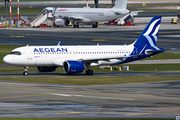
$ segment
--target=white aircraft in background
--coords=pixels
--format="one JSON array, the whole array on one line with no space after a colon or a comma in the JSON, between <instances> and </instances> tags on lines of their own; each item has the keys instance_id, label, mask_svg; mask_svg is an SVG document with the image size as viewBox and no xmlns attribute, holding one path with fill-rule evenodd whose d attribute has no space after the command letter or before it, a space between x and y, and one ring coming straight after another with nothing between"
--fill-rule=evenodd
<instances>
[{"instance_id":1,"label":"white aircraft in background","mask_svg":"<svg viewBox=\"0 0 180 120\"><path fill-rule=\"evenodd\" d=\"M53 17L55 17L55 23L59 25L60 26L68 25L71 21L73 24L73 26L74 28L79 27L79 23L92 22L93 22L92 26L93 28L97 28L98 21L99 22L101 22L113 20L125 15L129 13L131 11L127 10L127 0L118 0L113 8L58 8L48 7L44 9L47 10L48 10L48 18Z\"/></svg>"},{"instance_id":2,"label":"white aircraft in background","mask_svg":"<svg viewBox=\"0 0 180 120\"><path fill-rule=\"evenodd\" d=\"M65 72L69 74L79 73L83 72L83 70L87 68L86 74L92 76L93 72L90 68L90 66L109 65L115 65L129 62L137 60L157 54L165 51L165 49L160 47L157 47L156 45L159 29L161 21L161 17L160 16L156 16L152 18L152 19L144 30L135 42L129 45L98 45L92 46L94 45L78 46L63 46L59 45L55 46L30 46L20 47L13 50L10 54L6 55L3 59L4 62L11 65L20 66L24 66L25 68L24 75L27 75L27 66L36 66L38 71L41 72L50 72L54 71L58 67L63 67Z\"/></svg>"}]
</instances>

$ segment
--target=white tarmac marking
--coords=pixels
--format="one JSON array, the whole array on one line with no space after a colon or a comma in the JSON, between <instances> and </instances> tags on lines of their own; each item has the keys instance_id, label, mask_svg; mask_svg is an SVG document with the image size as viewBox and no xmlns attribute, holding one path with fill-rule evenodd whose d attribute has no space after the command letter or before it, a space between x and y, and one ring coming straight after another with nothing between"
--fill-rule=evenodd
<instances>
[{"instance_id":1,"label":"white tarmac marking","mask_svg":"<svg viewBox=\"0 0 180 120\"><path fill-rule=\"evenodd\" d=\"M121 98L107 97L103 97L93 96L89 96L79 95L65 94L58 94L50 93L50 95L54 95L68 97L79 97L92 98L105 99L110 99L123 100L133 101L135 99Z\"/></svg>"},{"instance_id":2,"label":"white tarmac marking","mask_svg":"<svg viewBox=\"0 0 180 120\"><path fill-rule=\"evenodd\" d=\"M73 86L61 85L57 85L59 84L55 85L51 84L47 84L43 83L45 84L41 83L33 83L35 84L31 83L20 83L6 82L0 82L0 84L12 84L17 85L15 84L20 85L30 85L43 86L54 86L67 87L75 87L77 86Z\"/></svg>"}]
</instances>

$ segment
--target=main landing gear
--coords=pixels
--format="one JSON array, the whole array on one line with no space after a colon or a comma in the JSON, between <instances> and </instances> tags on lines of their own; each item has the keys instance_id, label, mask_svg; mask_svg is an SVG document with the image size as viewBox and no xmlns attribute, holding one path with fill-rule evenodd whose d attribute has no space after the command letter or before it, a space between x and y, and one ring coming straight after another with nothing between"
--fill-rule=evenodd
<instances>
[{"instance_id":1,"label":"main landing gear","mask_svg":"<svg viewBox=\"0 0 180 120\"><path fill-rule=\"evenodd\" d=\"M98 22L96 22L92 24L92 28L97 28L98 26Z\"/></svg>"},{"instance_id":2,"label":"main landing gear","mask_svg":"<svg viewBox=\"0 0 180 120\"><path fill-rule=\"evenodd\" d=\"M73 28L79 28L79 22L78 24L75 20L73 23Z\"/></svg>"},{"instance_id":3,"label":"main landing gear","mask_svg":"<svg viewBox=\"0 0 180 120\"><path fill-rule=\"evenodd\" d=\"M90 69L90 63L86 63L86 66L88 70L86 70L86 75L93 75L94 71L93 73L93 70Z\"/></svg>"},{"instance_id":4,"label":"main landing gear","mask_svg":"<svg viewBox=\"0 0 180 120\"><path fill-rule=\"evenodd\" d=\"M79 28L79 24L75 24L74 23L73 28Z\"/></svg>"},{"instance_id":5,"label":"main landing gear","mask_svg":"<svg viewBox=\"0 0 180 120\"><path fill-rule=\"evenodd\" d=\"M27 76L28 74L28 67L24 67L24 70L23 75Z\"/></svg>"},{"instance_id":6,"label":"main landing gear","mask_svg":"<svg viewBox=\"0 0 180 120\"><path fill-rule=\"evenodd\" d=\"M94 71L93 73L93 70L86 70L86 75L93 75Z\"/></svg>"}]
</instances>

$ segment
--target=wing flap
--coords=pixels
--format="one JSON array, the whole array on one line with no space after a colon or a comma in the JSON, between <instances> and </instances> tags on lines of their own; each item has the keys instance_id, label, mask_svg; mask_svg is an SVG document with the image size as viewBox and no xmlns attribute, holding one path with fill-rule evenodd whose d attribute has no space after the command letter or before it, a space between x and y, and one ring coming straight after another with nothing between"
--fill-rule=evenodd
<instances>
[{"instance_id":1,"label":"wing flap","mask_svg":"<svg viewBox=\"0 0 180 120\"><path fill-rule=\"evenodd\" d=\"M62 19L66 19L65 20L67 19L71 21L82 21L83 23L83 21L87 22L91 22L91 20L87 18L80 17L74 16L58 16Z\"/></svg>"},{"instance_id":2,"label":"wing flap","mask_svg":"<svg viewBox=\"0 0 180 120\"><path fill-rule=\"evenodd\" d=\"M115 59L122 60L126 58L131 57L141 56L143 54L139 54L137 55L124 56L120 57L119 56L117 57L108 57L104 58L106 57L102 58L90 58L78 59L78 61L88 62L87 61L89 62L92 61L100 61L98 60L110 61L110 59Z\"/></svg>"}]
</instances>

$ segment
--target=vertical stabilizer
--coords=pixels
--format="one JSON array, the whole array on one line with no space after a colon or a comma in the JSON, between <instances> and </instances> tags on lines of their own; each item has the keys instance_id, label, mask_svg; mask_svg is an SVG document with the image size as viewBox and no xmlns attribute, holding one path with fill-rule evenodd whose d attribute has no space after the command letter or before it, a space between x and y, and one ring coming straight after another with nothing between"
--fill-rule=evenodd
<instances>
[{"instance_id":1,"label":"vertical stabilizer","mask_svg":"<svg viewBox=\"0 0 180 120\"><path fill-rule=\"evenodd\" d=\"M117 1L113 8L118 9L122 9L126 10L127 8L127 0L117 0Z\"/></svg>"},{"instance_id":2,"label":"vertical stabilizer","mask_svg":"<svg viewBox=\"0 0 180 120\"><path fill-rule=\"evenodd\" d=\"M148 46L154 48L154 49L158 49L156 46L157 39L160 26L161 20L162 17L160 16L156 16L152 18L152 19L141 34L135 42L134 45L134 46L138 47L136 46L145 46L145 44L148 48Z\"/></svg>"}]
</instances>

